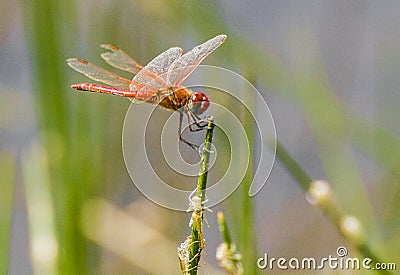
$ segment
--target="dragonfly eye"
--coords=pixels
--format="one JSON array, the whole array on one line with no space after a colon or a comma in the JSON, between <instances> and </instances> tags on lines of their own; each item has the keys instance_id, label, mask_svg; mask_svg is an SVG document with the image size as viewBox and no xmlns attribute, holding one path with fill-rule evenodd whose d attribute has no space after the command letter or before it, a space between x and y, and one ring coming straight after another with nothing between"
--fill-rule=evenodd
<instances>
[{"instance_id":1,"label":"dragonfly eye","mask_svg":"<svg viewBox=\"0 0 400 275\"><path fill-rule=\"evenodd\" d=\"M190 97L188 106L189 106L190 111L197 115L199 115L206 111L210 104L210 102L207 96L204 94L200 92L196 93L195 93Z\"/></svg>"}]
</instances>

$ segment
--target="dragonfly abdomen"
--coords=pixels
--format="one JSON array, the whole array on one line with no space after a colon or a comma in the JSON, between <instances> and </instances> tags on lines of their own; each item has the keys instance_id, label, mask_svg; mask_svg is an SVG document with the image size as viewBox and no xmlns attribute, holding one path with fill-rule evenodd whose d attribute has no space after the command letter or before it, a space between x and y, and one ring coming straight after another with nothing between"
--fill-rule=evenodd
<instances>
[{"instance_id":1,"label":"dragonfly abdomen","mask_svg":"<svg viewBox=\"0 0 400 275\"><path fill-rule=\"evenodd\" d=\"M96 92L101 93L105 93L109 94L122 96L127 97L135 98L137 94L137 91L127 90L121 90L117 88L115 88L104 86L99 85L91 83L81 83L79 84L75 84L71 86L71 88L82 91Z\"/></svg>"}]
</instances>

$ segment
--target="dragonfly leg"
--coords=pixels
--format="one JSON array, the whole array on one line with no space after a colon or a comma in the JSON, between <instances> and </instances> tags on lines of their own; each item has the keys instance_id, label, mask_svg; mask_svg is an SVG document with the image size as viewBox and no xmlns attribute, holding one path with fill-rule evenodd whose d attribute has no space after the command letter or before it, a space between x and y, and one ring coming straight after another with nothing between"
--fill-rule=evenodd
<instances>
[{"instance_id":1,"label":"dragonfly leg","mask_svg":"<svg viewBox=\"0 0 400 275\"><path fill-rule=\"evenodd\" d=\"M186 112L186 113L189 125L189 128L191 132L195 132L204 130L205 126L206 128L208 124L208 119L206 118L201 118L189 111ZM198 128L194 128L195 125Z\"/></svg>"},{"instance_id":2,"label":"dragonfly leg","mask_svg":"<svg viewBox=\"0 0 400 275\"><path fill-rule=\"evenodd\" d=\"M182 130L183 114L184 113L180 112L179 122L178 129L178 133L179 141L180 141L186 144L194 150L198 152L199 150L199 145L198 145L191 143L185 139L183 138L182 134Z\"/></svg>"},{"instance_id":3,"label":"dragonfly leg","mask_svg":"<svg viewBox=\"0 0 400 275\"><path fill-rule=\"evenodd\" d=\"M205 118L201 118L195 114L189 111L186 112L187 115L189 126L190 131L193 132L201 131L205 129L208 125L209 121L207 117ZM208 152L213 153L215 152L212 150L207 150ZM192 130L192 126L193 126L195 125L198 127L193 129ZM200 150L200 146L199 148L198 150ZM199 154L201 154L200 151L199 152ZM201 124L202 123L204 124Z\"/></svg>"}]
</instances>

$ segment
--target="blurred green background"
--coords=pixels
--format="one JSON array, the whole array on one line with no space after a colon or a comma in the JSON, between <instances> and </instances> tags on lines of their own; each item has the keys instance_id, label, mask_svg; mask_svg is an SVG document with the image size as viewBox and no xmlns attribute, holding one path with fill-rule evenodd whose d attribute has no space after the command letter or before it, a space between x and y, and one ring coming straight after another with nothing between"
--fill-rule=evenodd
<instances>
[{"instance_id":1,"label":"blurred green background","mask_svg":"<svg viewBox=\"0 0 400 275\"><path fill-rule=\"evenodd\" d=\"M120 47L143 65L170 46L181 46L185 51L218 34L228 34L228 41L204 62L230 69L248 78L262 93L270 108L275 121L278 140L312 179L325 179L330 183L341 213L355 216L361 222L366 245L382 260L399 264L400 252L400 123L398 111L400 102L400 3L396 1L155 1L3 1L0 5L3 12L0 21L0 273L17 274L57 274L180 273L176 249L189 232L188 214L167 210L145 199L131 182L123 161L121 141L122 127L129 100L105 95L77 93L70 88L70 84L89 81L66 66L65 60L70 57L80 57L103 66L99 44L109 43ZM333 220L306 201L304 189L278 159L267 184L254 199L247 196L249 177L234 194L214 209L224 211L234 239L243 255L243 263L247 274L261 273L255 261L266 253L275 257L324 257L335 254L337 246L346 246L352 256L362 256L357 248L338 231ZM210 227L206 229L206 246L200 273L223 273L214 258L216 247L220 242L214 213L207 213Z\"/></svg>"}]
</instances>

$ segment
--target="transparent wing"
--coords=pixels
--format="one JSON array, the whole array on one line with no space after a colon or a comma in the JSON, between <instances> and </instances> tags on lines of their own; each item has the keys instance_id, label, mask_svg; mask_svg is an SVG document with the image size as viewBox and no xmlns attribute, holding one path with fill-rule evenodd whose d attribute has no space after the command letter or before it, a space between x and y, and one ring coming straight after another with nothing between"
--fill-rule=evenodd
<instances>
[{"instance_id":1,"label":"transparent wing","mask_svg":"<svg viewBox=\"0 0 400 275\"><path fill-rule=\"evenodd\" d=\"M67 59L67 64L72 68L82 74L93 80L98 81L111 86L117 88L124 90L135 88L133 89L139 89L143 87L143 85L139 83L135 83L128 79L122 77L115 73L111 72L91 63L81 59L75 58Z\"/></svg>"},{"instance_id":2,"label":"transparent wing","mask_svg":"<svg viewBox=\"0 0 400 275\"><path fill-rule=\"evenodd\" d=\"M144 89L158 90L167 86L166 77L168 70L172 63L180 57L182 53L182 49L178 47L174 47L167 50L156 57L151 61L138 73L136 75L133 79L134 83L135 82L141 83L145 85Z\"/></svg>"},{"instance_id":3,"label":"transparent wing","mask_svg":"<svg viewBox=\"0 0 400 275\"><path fill-rule=\"evenodd\" d=\"M109 44L102 44L101 47L105 49L109 50L109 52L102 53L101 56L107 63L119 69L124 70L133 74L137 74L143 67L136 61L123 51L117 47Z\"/></svg>"},{"instance_id":4,"label":"transparent wing","mask_svg":"<svg viewBox=\"0 0 400 275\"><path fill-rule=\"evenodd\" d=\"M168 71L166 81L168 85L175 85L179 86L184 82L202 61L216 49L226 40L227 36L225 35L219 35L196 47L182 56L173 63L170 67Z\"/></svg>"}]
</instances>

